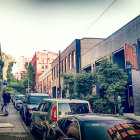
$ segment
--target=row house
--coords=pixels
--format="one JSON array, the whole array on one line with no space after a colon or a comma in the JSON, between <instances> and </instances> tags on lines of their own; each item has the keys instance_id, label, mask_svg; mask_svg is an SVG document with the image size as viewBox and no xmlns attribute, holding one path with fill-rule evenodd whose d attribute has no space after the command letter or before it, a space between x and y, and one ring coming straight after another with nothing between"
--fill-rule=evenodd
<instances>
[{"instance_id":1,"label":"row house","mask_svg":"<svg viewBox=\"0 0 140 140\"><path fill-rule=\"evenodd\" d=\"M60 55L60 56L55 59L52 63L52 92L53 98L64 98L69 96L69 93L65 93L63 89L63 78L61 78L61 73L69 73L73 74L80 73L81 71L81 55L82 55L88 51L94 46L92 45L97 45L99 43L103 41L103 39L99 38L84 38L82 39L77 39L72 42ZM60 70L60 74L59 76L59 72ZM60 63L60 68L59 66Z\"/></svg>"},{"instance_id":2,"label":"row house","mask_svg":"<svg viewBox=\"0 0 140 140\"><path fill-rule=\"evenodd\" d=\"M59 55L52 63L51 67L51 71L49 70L47 70L39 76L39 91L44 93L48 93L54 98L64 98L70 95L68 94L70 93L65 93L63 89L63 78L61 78L61 74L64 73L69 73L73 74L80 73L81 71L81 55L85 54L88 51L95 45L96 45L103 41L105 39L99 38L84 38L82 39L77 39L75 40L61 53ZM60 63L60 68L59 66ZM59 72L60 70L60 74Z\"/></svg>"},{"instance_id":3,"label":"row house","mask_svg":"<svg viewBox=\"0 0 140 140\"><path fill-rule=\"evenodd\" d=\"M52 94L51 82L52 84L52 77L51 68L52 67L48 68L45 72L40 75L42 76L39 76L39 88L38 89L40 93L46 93L51 95L52 96L51 92Z\"/></svg>"}]
</instances>

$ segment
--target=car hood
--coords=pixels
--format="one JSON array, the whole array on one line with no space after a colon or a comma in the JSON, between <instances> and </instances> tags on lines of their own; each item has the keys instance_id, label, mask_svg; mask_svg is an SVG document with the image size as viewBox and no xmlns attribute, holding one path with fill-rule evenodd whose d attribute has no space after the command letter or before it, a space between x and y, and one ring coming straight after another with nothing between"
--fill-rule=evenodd
<instances>
[{"instance_id":1,"label":"car hood","mask_svg":"<svg viewBox=\"0 0 140 140\"><path fill-rule=\"evenodd\" d=\"M39 105L37 104L30 104L28 105L27 106L28 109L38 108Z\"/></svg>"}]
</instances>

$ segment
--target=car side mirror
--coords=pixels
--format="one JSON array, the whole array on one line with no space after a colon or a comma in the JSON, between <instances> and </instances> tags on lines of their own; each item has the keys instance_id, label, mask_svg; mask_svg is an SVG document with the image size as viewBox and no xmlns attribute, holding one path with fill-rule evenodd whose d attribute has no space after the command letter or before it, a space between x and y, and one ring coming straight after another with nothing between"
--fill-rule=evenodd
<instances>
[{"instance_id":1,"label":"car side mirror","mask_svg":"<svg viewBox=\"0 0 140 140\"><path fill-rule=\"evenodd\" d=\"M27 103L27 101L23 101L23 103Z\"/></svg>"},{"instance_id":2,"label":"car side mirror","mask_svg":"<svg viewBox=\"0 0 140 140\"><path fill-rule=\"evenodd\" d=\"M38 108L33 108L32 111L38 111Z\"/></svg>"}]
</instances>

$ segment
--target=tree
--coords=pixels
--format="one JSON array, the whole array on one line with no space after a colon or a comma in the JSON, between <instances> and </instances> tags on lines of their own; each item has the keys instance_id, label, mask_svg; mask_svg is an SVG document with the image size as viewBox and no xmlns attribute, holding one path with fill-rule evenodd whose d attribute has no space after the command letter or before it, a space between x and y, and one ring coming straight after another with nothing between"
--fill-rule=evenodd
<instances>
[{"instance_id":1,"label":"tree","mask_svg":"<svg viewBox=\"0 0 140 140\"><path fill-rule=\"evenodd\" d=\"M106 59L101 60L99 65L96 69L95 73L96 85L99 86L100 92L101 97L103 98L107 98L109 99L112 95L114 98L114 102L116 105L117 97L118 95L123 94L124 94L125 88L126 83L127 85L127 75L124 71L123 69L119 69L117 64L112 64L114 63L110 60L106 58Z\"/></svg>"},{"instance_id":2,"label":"tree","mask_svg":"<svg viewBox=\"0 0 140 140\"><path fill-rule=\"evenodd\" d=\"M66 93L68 91L71 99L72 98L79 98L81 99L86 97L87 96L92 94L92 90L94 81L93 74L91 73L84 72L82 73L76 74L75 76L72 74L64 74L64 72L61 76L63 77L64 88L63 88Z\"/></svg>"},{"instance_id":3,"label":"tree","mask_svg":"<svg viewBox=\"0 0 140 140\"><path fill-rule=\"evenodd\" d=\"M28 82L29 82L30 90L34 90L35 82L35 75L34 68L31 64L31 63L26 62L25 65L26 70L27 68L27 78L26 76L27 80L27 83L25 82L24 84L26 85ZM29 86L25 87L27 88ZM29 80L30 81L28 81L28 80Z\"/></svg>"},{"instance_id":4,"label":"tree","mask_svg":"<svg viewBox=\"0 0 140 140\"><path fill-rule=\"evenodd\" d=\"M79 73L76 75L75 82L75 92L77 93L78 97L82 99L83 97L84 99L87 95L91 95L92 94L92 90L94 81L94 78L92 73L82 72L84 73Z\"/></svg>"},{"instance_id":5,"label":"tree","mask_svg":"<svg viewBox=\"0 0 140 140\"><path fill-rule=\"evenodd\" d=\"M72 96L74 94L75 90L75 85L74 87L75 82L75 78L74 75L70 74L66 74L62 73L61 76L62 78L63 76L63 81L64 85L63 89L65 92L69 91L69 95Z\"/></svg>"}]
</instances>

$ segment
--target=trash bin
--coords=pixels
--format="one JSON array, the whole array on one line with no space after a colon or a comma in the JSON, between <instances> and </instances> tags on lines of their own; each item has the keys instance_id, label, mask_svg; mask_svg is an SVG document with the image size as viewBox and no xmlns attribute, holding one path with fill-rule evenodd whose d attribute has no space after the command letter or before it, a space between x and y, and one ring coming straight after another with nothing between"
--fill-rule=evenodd
<instances>
[{"instance_id":1,"label":"trash bin","mask_svg":"<svg viewBox=\"0 0 140 140\"><path fill-rule=\"evenodd\" d=\"M123 116L123 108L121 106L119 109L119 115Z\"/></svg>"}]
</instances>

